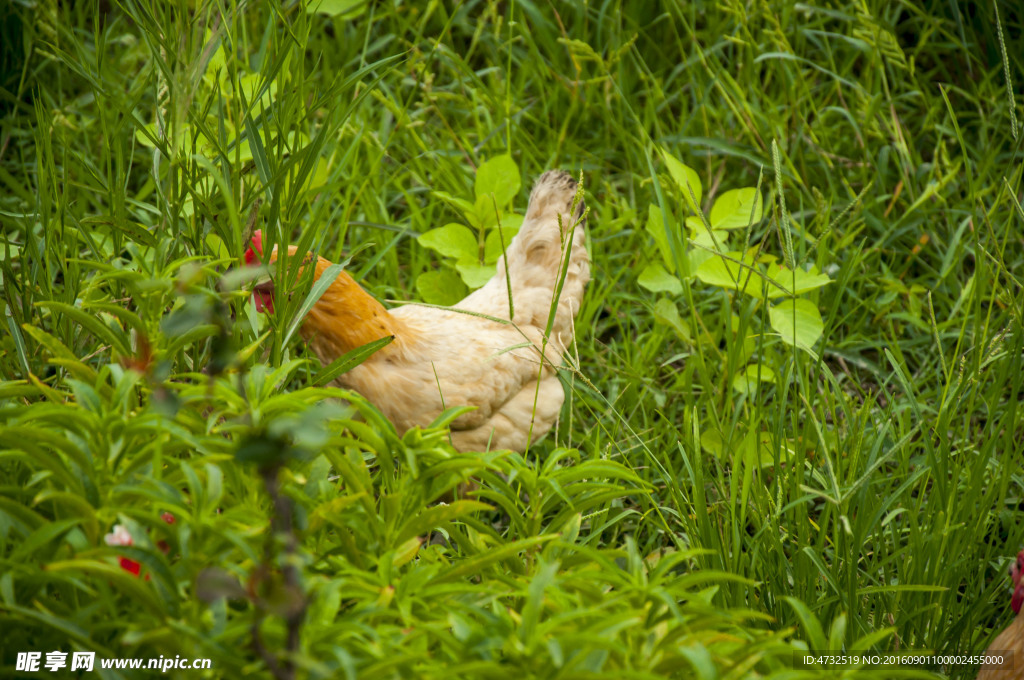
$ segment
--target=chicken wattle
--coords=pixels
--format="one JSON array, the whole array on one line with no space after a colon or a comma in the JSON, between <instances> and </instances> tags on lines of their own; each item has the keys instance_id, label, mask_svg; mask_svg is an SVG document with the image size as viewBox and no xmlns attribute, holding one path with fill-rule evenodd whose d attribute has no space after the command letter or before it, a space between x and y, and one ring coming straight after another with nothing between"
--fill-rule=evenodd
<instances>
[{"instance_id":1,"label":"chicken wattle","mask_svg":"<svg viewBox=\"0 0 1024 680\"><path fill-rule=\"evenodd\" d=\"M1003 659L1001 664L991 663L983 665L978 675L978 680L1024 680L1024 617L1019 616L1024 599L1024 583L1021 578L1024 574L1024 550L1022 550L1010 568L1010 574L1014 590L1011 599L1011 609L1017 615L1007 628L993 641L985 653L986 657Z\"/></svg>"},{"instance_id":2,"label":"chicken wattle","mask_svg":"<svg viewBox=\"0 0 1024 680\"><path fill-rule=\"evenodd\" d=\"M566 396L557 372L574 334L574 324L591 271L585 244L585 213L582 201L574 201L578 184L566 172L548 171L536 181L521 228L509 244L493 278L453 307L441 308L410 304L389 310L360 287L345 271L340 274L303 320L300 333L325 365L348 351L390 335L394 340L360 365L339 377L335 383L361 393L389 418L399 432L431 423L446 407L471 406L476 408L452 422L452 442L458 450L512 449L522 451L552 429ZM273 284L264 284L253 291L258 311L273 312ZM262 234L257 231L245 256L247 263L256 263L263 253ZM314 277L318 279L331 262L316 258ZM510 321L503 323L479 315ZM510 320L509 298L514 312ZM277 259L274 251L267 261Z\"/></svg>"}]
</instances>

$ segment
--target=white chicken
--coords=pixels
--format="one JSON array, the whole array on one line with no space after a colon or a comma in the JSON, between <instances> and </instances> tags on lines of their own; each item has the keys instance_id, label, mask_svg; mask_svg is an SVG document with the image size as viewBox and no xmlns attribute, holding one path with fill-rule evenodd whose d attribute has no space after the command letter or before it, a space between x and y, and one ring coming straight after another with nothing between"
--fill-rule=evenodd
<instances>
[{"instance_id":1,"label":"white chicken","mask_svg":"<svg viewBox=\"0 0 1024 680\"><path fill-rule=\"evenodd\" d=\"M336 380L339 385L359 392L385 414L402 434L411 427L429 425L446 407L471 406L476 409L459 417L451 424L452 444L460 451L507 449L522 451L552 429L566 396L556 370L573 338L574 323L591 272L585 244L585 210L582 200L576 200L577 184L567 172L549 171L536 181L521 228L509 244L493 278L453 307L441 308L410 304L389 310L362 289L345 271L340 274L303 320L300 332L324 365L371 341L392 336L394 341ZM255 288L257 309L273 311L273 282ZM263 253L261 232L257 231L245 256L250 265ZM331 262L317 258L314 277L318 279ZM510 320L509 283L513 310ZM276 261L276 250L267 260Z\"/></svg>"}]
</instances>

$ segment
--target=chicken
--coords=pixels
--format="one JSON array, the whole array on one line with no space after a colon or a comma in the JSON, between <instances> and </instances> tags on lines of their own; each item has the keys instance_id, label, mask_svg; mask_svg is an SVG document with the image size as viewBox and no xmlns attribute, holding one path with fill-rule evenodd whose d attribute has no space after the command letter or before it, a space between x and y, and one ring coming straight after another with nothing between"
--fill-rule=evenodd
<instances>
[{"instance_id":1,"label":"chicken","mask_svg":"<svg viewBox=\"0 0 1024 680\"><path fill-rule=\"evenodd\" d=\"M566 172L548 171L536 181L521 228L508 245L493 279L449 309L410 304L387 310L343 271L302 321L300 333L324 365L366 343L391 336L393 341L335 381L338 385L359 392L387 416L401 434L413 427L429 425L444 409L459 406L476 407L451 423L452 444L461 452L504 448L522 451L552 429L566 396L556 371L574 335L574 324L590 274L589 258L584 244L585 210L582 201L575 201L577 182ZM257 310L272 311L273 282L255 288ZM263 252L262 234L257 230L245 255L247 263L255 263ZM316 258L314 278L319 278L331 262ZM512 324L481 317L509 320L509 281L513 308ZM550 332L544 337L553 308ZM267 260L276 261L276 249Z\"/></svg>"},{"instance_id":2,"label":"chicken","mask_svg":"<svg viewBox=\"0 0 1024 680\"><path fill-rule=\"evenodd\" d=\"M1006 629L993 641L985 653L986 656L1004 657L1002 665L988 664L983 665L977 677L978 680L1024 680L1024 617L1019 616L1024 599L1024 550L1022 550L1009 570L1014 589L1011 601L1011 607L1016 616Z\"/></svg>"}]
</instances>

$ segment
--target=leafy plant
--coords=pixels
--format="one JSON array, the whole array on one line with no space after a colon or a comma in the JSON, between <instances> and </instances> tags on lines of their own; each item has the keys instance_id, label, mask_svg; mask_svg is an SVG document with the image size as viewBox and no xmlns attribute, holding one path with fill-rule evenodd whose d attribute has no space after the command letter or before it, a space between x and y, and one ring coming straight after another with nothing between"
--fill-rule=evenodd
<instances>
[{"instance_id":1,"label":"leafy plant","mask_svg":"<svg viewBox=\"0 0 1024 680\"><path fill-rule=\"evenodd\" d=\"M511 205L519 190L521 183L519 170L510 156L506 154L489 159L478 168L474 185L476 198L473 203L436 190L433 194L461 212L469 226L453 223L427 231L418 237L418 243L454 261L453 266L462 282L455 277L450 269L424 272L417 277L416 288L427 303L449 305L465 297L466 289L478 289L494 276L497 262L502 256L506 247L519 230L524 216L511 211Z\"/></svg>"},{"instance_id":2,"label":"leafy plant","mask_svg":"<svg viewBox=\"0 0 1024 680\"><path fill-rule=\"evenodd\" d=\"M763 200L757 187L727 190L715 201L707 217L699 209L702 187L698 174L667 152L662 151L669 173L690 210L699 214L686 216L684 222L689 246L682 266L677 268L673 247L673 233L663 211L653 204L648 207L647 230L655 239L663 261L649 263L639 275L638 284L652 292L680 296L683 290L678 273L706 284L749 296L759 304L772 305L767 309L769 325L784 343L809 351L821 336L824 326L816 306L810 300L796 297L831 283L831 279L813 267L806 269L779 264L775 256L762 252L763 245L747 247L751 230L763 217ZM775 373L770 366L761 371L755 363L745 367L733 383L735 389L745 392L752 389L751 379L773 382ZM662 298L655 307L658 316L688 336L681 319L670 300ZM735 231L743 229L742 251L729 249Z\"/></svg>"}]
</instances>

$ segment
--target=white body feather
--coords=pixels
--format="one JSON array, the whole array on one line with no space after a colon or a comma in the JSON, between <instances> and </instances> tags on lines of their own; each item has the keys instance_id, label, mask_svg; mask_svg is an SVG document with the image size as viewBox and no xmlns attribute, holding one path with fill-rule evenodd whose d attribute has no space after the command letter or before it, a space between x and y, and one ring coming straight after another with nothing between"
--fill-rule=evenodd
<instances>
[{"instance_id":1,"label":"white body feather","mask_svg":"<svg viewBox=\"0 0 1024 680\"><path fill-rule=\"evenodd\" d=\"M580 308L584 288L591 274L585 244L582 202L571 214L577 184L568 173L551 171L541 176L535 185L521 229L508 246L494 278L450 310L412 304L389 310L402 329L388 348L341 377L337 383L360 392L386 414L401 433L414 426L427 426L446 408L467 405L477 409L458 418L452 425L453 444L461 451L509 448L521 451L548 432L556 422L565 396L556 371L574 333L573 320ZM569 259L547 342L543 340L563 269L564 257ZM514 313L511 324L498 323L464 311L509 320L508 280L511 284Z\"/></svg>"}]
</instances>

